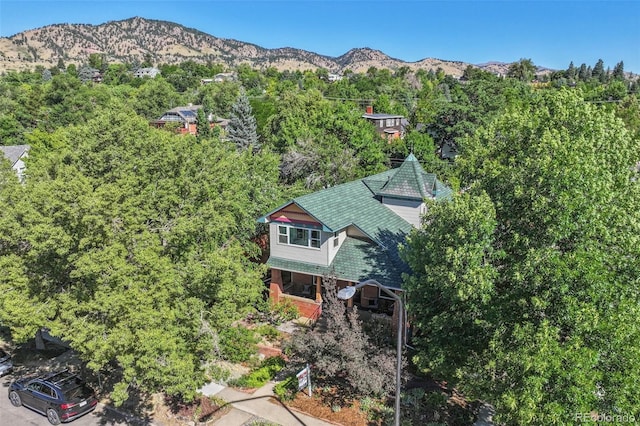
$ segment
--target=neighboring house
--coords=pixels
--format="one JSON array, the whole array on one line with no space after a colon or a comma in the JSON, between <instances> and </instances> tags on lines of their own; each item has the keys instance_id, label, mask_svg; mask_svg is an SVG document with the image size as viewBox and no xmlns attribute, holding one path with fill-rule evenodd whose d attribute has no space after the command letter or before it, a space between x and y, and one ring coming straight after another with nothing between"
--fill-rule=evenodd
<instances>
[{"instance_id":1,"label":"neighboring house","mask_svg":"<svg viewBox=\"0 0 640 426\"><path fill-rule=\"evenodd\" d=\"M340 74L329 73L328 76L328 81L331 82L339 81L343 79L343 76L339 75Z\"/></svg>"},{"instance_id":2,"label":"neighboring house","mask_svg":"<svg viewBox=\"0 0 640 426\"><path fill-rule=\"evenodd\" d=\"M164 127L169 123L179 123L178 132L182 134L188 134L197 135L197 110L203 107L200 105L189 105L187 106L181 106L173 108L167 111L157 120L150 122L150 124L158 128Z\"/></svg>"},{"instance_id":3,"label":"neighboring house","mask_svg":"<svg viewBox=\"0 0 640 426\"><path fill-rule=\"evenodd\" d=\"M414 155L410 154L400 167L373 176L339 185L296 198L260 218L259 222L269 224L270 256L267 263L271 271L270 298L274 303L287 298L296 305L303 316L316 319L321 313L323 275L335 275L340 288L368 279L374 279L393 291L401 293L401 274L408 271L408 267L399 257L398 248L412 228L420 226L422 214L426 212L425 199L443 200L451 198L451 190L430 173L425 172ZM354 302L364 308L396 314L393 300L373 286L366 286L354 297Z\"/></svg>"},{"instance_id":4,"label":"neighboring house","mask_svg":"<svg viewBox=\"0 0 640 426\"><path fill-rule=\"evenodd\" d=\"M96 83L101 83L103 79L103 75L98 69L86 66L78 69L78 75L81 80L86 82L90 80Z\"/></svg>"},{"instance_id":5,"label":"neighboring house","mask_svg":"<svg viewBox=\"0 0 640 426\"><path fill-rule=\"evenodd\" d=\"M383 137L388 140L403 138L408 121L401 115L397 115L380 113L374 113L372 106L367 106L366 113L362 116L373 124L377 132Z\"/></svg>"},{"instance_id":6,"label":"neighboring house","mask_svg":"<svg viewBox=\"0 0 640 426\"><path fill-rule=\"evenodd\" d=\"M197 135L197 111L202 108L202 105L188 105L186 106L180 106L167 111L157 120L151 121L150 124L157 128L161 128L165 126L169 123L179 123L177 131L182 134L188 134ZM211 128L218 126L224 130L228 124L228 119L215 119L211 113L208 118L209 124Z\"/></svg>"},{"instance_id":7,"label":"neighboring house","mask_svg":"<svg viewBox=\"0 0 640 426\"><path fill-rule=\"evenodd\" d=\"M146 68L139 68L135 71L134 72L134 77L141 78L147 77L154 78L162 72L157 68L155 67L148 67Z\"/></svg>"},{"instance_id":8,"label":"neighboring house","mask_svg":"<svg viewBox=\"0 0 640 426\"><path fill-rule=\"evenodd\" d=\"M219 73L214 76L213 81L215 82L234 81L235 77L234 73Z\"/></svg>"},{"instance_id":9,"label":"neighboring house","mask_svg":"<svg viewBox=\"0 0 640 426\"><path fill-rule=\"evenodd\" d=\"M25 171L26 167L24 163L24 158L28 157L29 145L14 145L12 146L0 146L0 150L3 154L5 158L9 160L12 168L16 173L20 182L24 182L25 175Z\"/></svg>"}]
</instances>

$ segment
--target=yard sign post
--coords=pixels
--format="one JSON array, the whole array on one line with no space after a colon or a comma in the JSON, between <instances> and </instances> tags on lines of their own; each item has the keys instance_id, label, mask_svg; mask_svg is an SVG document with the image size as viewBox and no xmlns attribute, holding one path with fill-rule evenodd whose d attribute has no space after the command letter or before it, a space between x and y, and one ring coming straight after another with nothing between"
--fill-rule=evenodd
<instances>
[{"instance_id":1,"label":"yard sign post","mask_svg":"<svg viewBox=\"0 0 640 426\"><path fill-rule=\"evenodd\" d=\"M310 397L312 396L311 389L311 376L309 364L307 364L305 368L299 372L296 376L298 380L298 390L301 390L308 386L308 393Z\"/></svg>"}]
</instances>

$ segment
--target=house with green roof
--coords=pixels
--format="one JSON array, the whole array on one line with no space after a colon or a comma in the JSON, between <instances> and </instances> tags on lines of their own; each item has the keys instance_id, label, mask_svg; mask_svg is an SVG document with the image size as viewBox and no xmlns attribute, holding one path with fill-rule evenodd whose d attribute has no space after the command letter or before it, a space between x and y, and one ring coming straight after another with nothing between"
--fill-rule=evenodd
<instances>
[{"instance_id":1,"label":"house with green roof","mask_svg":"<svg viewBox=\"0 0 640 426\"><path fill-rule=\"evenodd\" d=\"M258 222L269 224L270 256L267 263L271 270L270 297L275 302L287 298L297 305L303 316L314 319L320 315L322 299L322 277L329 274L337 277L339 289L372 278L393 291L402 293L402 273L408 272L408 267L399 257L398 248L412 228L420 226L421 217L426 211L425 199L444 200L451 198L451 189L438 180L434 174L425 172L414 155L410 154L399 167L365 178L335 186L296 198L261 217ZM363 308L390 313L394 310L393 301L375 286L364 286L353 300Z\"/></svg>"}]
</instances>

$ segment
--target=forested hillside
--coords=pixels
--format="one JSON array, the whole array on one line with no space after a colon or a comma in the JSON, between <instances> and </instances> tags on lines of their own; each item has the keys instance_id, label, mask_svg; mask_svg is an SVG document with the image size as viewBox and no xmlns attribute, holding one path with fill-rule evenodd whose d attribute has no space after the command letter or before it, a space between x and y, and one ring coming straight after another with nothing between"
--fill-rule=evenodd
<instances>
[{"instance_id":1,"label":"forested hillside","mask_svg":"<svg viewBox=\"0 0 640 426\"><path fill-rule=\"evenodd\" d=\"M162 392L189 400L204 381L203 365L220 357L219 332L249 313L268 310L263 301L265 267L258 262L262 230L255 219L294 196L380 172L413 152L424 167L456 190L452 202L430 206L422 229L413 232L402 252L414 272L405 277L408 313L416 329L412 358L417 367L474 398L492 403L505 424L571 424L572 412L637 413L640 349L637 320L640 303L640 203L638 168L640 157L640 108L637 82L626 79L622 62L607 73L601 63L554 72L533 83L536 67L525 59L511 66L505 78L468 66L459 80L440 70L370 69L330 82L327 69L291 72L240 66L233 69L237 80L203 85L199 81L220 72L220 66L189 61L160 65L161 77L136 79L126 65L110 63L99 55L91 59L103 72L102 83L94 82L75 66L7 73L0 78L0 145L30 144L25 183L20 184L6 161L0 170L0 326L9 328L14 342L25 342L43 325L69 342L93 371L122 370L122 378L112 390L112 399L120 404L130 392ZM174 127L156 128L148 124L173 106L202 105L197 136L176 134ZM410 121L403 139L385 141L362 116L368 104L376 111L402 115ZM208 116L231 119L227 132L204 125ZM443 146L456 150L456 159L441 160Z\"/></svg>"}]
</instances>

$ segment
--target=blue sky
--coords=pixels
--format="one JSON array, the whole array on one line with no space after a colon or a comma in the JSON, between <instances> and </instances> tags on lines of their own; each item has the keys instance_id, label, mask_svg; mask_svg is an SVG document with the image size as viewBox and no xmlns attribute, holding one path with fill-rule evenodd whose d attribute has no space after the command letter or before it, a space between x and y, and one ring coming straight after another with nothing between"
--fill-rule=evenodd
<instances>
[{"instance_id":1,"label":"blue sky","mask_svg":"<svg viewBox=\"0 0 640 426\"><path fill-rule=\"evenodd\" d=\"M339 56L356 47L368 47L380 50L390 56L410 62L429 57L477 64L492 61L512 62L527 57L537 65L564 70L572 60L577 67L582 63L592 66L602 58L606 67L613 68L618 61L624 61L625 70L640 73L640 0L572 1L477 0L421 1L350 0L346 1L300 0L294 1L248 0L225 1L221 0L168 1L162 0L95 0L73 1L0 0L0 36L6 37L22 31L57 23L84 23L97 25L108 21L125 19L135 16L169 21L200 30L217 37L230 38L252 43L268 48L294 47L330 56Z\"/></svg>"}]
</instances>

